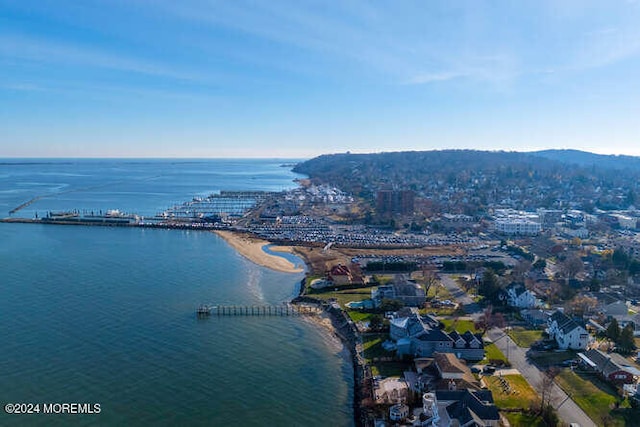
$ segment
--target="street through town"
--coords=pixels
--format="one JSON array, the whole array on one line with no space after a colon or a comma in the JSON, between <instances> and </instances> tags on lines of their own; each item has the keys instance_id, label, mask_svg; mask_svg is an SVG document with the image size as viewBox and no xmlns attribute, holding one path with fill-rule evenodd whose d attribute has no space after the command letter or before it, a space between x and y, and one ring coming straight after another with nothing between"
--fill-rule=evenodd
<instances>
[{"instance_id":1,"label":"street through town","mask_svg":"<svg viewBox=\"0 0 640 427\"><path fill-rule=\"evenodd\" d=\"M499 349L506 355L513 367L519 371L536 391L540 394L540 386L542 382L543 373L539 368L528 361L526 355L526 349L518 347L502 328L493 328L487 332L488 338L492 340ZM596 427L596 425L576 403L554 382L551 391L551 405L556 409L561 420L567 423L577 423L582 427ZM481 314L481 307L473 301L465 291L460 288L452 276L447 274L441 274L440 279L442 284L456 301L461 304L464 312L476 320Z\"/></svg>"}]
</instances>

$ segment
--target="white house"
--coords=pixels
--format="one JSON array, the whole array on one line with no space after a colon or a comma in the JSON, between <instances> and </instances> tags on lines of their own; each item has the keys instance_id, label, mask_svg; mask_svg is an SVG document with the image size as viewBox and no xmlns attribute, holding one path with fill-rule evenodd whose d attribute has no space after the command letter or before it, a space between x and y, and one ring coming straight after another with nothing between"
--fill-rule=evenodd
<instances>
[{"instance_id":1,"label":"white house","mask_svg":"<svg viewBox=\"0 0 640 427\"><path fill-rule=\"evenodd\" d=\"M525 288L525 286L521 284L512 283L505 289L504 298L509 306L520 308L530 308L535 307L537 303L535 294L531 291Z\"/></svg>"},{"instance_id":2,"label":"white house","mask_svg":"<svg viewBox=\"0 0 640 427\"><path fill-rule=\"evenodd\" d=\"M572 349L576 350L581 349L586 349L589 339L589 335L586 329L560 311L557 311L549 318L547 331L550 337L556 341L560 349Z\"/></svg>"}]
</instances>

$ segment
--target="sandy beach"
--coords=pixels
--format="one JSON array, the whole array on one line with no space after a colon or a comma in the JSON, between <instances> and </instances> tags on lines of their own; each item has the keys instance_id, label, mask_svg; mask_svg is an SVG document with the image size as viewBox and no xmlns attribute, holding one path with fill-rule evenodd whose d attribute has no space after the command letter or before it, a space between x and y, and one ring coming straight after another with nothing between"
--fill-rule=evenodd
<instances>
[{"instance_id":1,"label":"sandy beach","mask_svg":"<svg viewBox=\"0 0 640 427\"><path fill-rule=\"evenodd\" d=\"M296 266L291 262L283 257L272 255L265 252L262 248L271 242L251 237L245 234L228 231L215 230L214 232L223 239L240 254L249 260L257 264L280 272L291 273L297 273L305 271L300 266ZM278 246L269 248L275 252L293 252L290 248Z\"/></svg>"}]
</instances>

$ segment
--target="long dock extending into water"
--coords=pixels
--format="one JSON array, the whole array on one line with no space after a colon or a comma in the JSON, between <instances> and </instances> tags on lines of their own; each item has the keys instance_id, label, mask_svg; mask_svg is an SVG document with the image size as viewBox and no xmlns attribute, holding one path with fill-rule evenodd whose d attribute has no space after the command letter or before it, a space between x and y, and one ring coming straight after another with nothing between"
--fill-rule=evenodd
<instances>
[{"instance_id":1,"label":"long dock extending into water","mask_svg":"<svg viewBox=\"0 0 640 427\"><path fill-rule=\"evenodd\" d=\"M283 304L279 305L209 305L203 304L197 308L196 313L198 317L221 316L314 316L320 314L323 310L321 307L306 305Z\"/></svg>"}]
</instances>

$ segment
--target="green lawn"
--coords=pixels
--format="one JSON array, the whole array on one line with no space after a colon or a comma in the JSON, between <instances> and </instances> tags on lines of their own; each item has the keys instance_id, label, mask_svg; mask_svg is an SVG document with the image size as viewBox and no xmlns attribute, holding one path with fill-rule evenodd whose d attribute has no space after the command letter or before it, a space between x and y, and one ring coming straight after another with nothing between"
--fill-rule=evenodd
<instances>
[{"instance_id":1,"label":"green lawn","mask_svg":"<svg viewBox=\"0 0 640 427\"><path fill-rule=\"evenodd\" d=\"M449 291L443 286L439 283L436 284L430 287L429 291L427 294L427 299L437 297L440 301L444 300L451 299L451 295Z\"/></svg>"},{"instance_id":2,"label":"green lawn","mask_svg":"<svg viewBox=\"0 0 640 427\"><path fill-rule=\"evenodd\" d=\"M506 375L502 378L506 380L511 388L512 392L507 395L503 390L498 376L487 376L483 378L487 384L488 388L492 391L495 404L500 408L526 409L539 398L536 392L528 383L522 375Z\"/></svg>"},{"instance_id":3,"label":"green lawn","mask_svg":"<svg viewBox=\"0 0 640 427\"><path fill-rule=\"evenodd\" d=\"M402 377L404 371L411 369L408 364L401 362L393 362L385 362L377 363L371 366L371 372L373 376L379 375L383 377Z\"/></svg>"},{"instance_id":4,"label":"green lawn","mask_svg":"<svg viewBox=\"0 0 640 427\"><path fill-rule=\"evenodd\" d=\"M485 345L485 359L479 362L479 364L487 364L491 360L501 360L507 363L507 358L501 351L494 343L489 343L491 344Z\"/></svg>"},{"instance_id":5,"label":"green lawn","mask_svg":"<svg viewBox=\"0 0 640 427\"><path fill-rule=\"evenodd\" d=\"M355 322L368 322L370 318L370 317L374 315L374 313L368 313L355 310L347 310L347 313L351 319Z\"/></svg>"},{"instance_id":6,"label":"green lawn","mask_svg":"<svg viewBox=\"0 0 640 427\"><path fill-rule=\"evenodd\" d=\"M624 426L625 422L622 410L616 411L610 411L615 402L619 399L614 390L607 384L598 379L595 375L578 374L569 369L565 369L556 377L556 381L564 391L568 393L572 398L587 414L597 424L602 424L605 417L611 417L612 426Z\"/></svg>"},{"instance_id":7,"label":"green lawn","mask_svg":"<svg viewBox=\"0 0 640 427\"><path fill-rule=\"evenodd\" d=\"M431 308L421 309L419 310L420 314L429 314L433 313L437 316L451 316L455 314L456 313L456 309L451 307L441 307L439 308Z\"/></svg>"},{"instance_id":8,"label":"green lawn","mask_svg":"<svg viewBox=\"0 0 640 427\"><path fill-rule=\"evenodd\" d=\"M515 327L509 330L508 334L519 347L528 348L535 342L541 339L543 331L539 330L528 330L524 328L520 327Z\"/></svg>"},{"instance_id":9,"label":"green lawn","mask_svg":"<svg viewBox=\"0 0 640 427\"><path fill-rule=\"evenodd\" d=\"M371 333L366 334L362 334L364 356L369 362L375 357L382 357L393 356L395 352L387 352L382 346L383 342L388 339L388 334Z\"/></svg>"},{"instance_id":10,"label":"green lawn","mask_svg":"<svg viewBox=\"0 0 640 427\"><path fill-rule=\"evenodd\" d=\"M478 332L475 327L473 320L460 320L456 318L450 319L443 319L441 320L444 325L447 332L452 332L454 329L460 333L464 333L468 330L474 333Z\"/></svg>"},{"instance_id":11,"label":"green lawn","mask_svg":"<svg viewBox=\"0 0 640 427\"><path fill-rule=\"evenodd\" d=\"M535 362L538 366L544 369L545 368L552 366L560 365L563 361L576 358L576 352L569 350L556 352L557 351L541 352L535 352L531 353L531 360Z\"/></svg>"},{"instance_id":12,"label":"green lawn","mask_svg":"<svg viewBox=\"0 0 640 427\"><path fill-rule=\"evenodd\" d=\"M371 291L372 287L365 287L367 288L349 289L335 291L325 292L309 291L308 296L320 299L327 300L331 298L335 298L337 300L341 307L345 308L345 304L351 301L359 301L371 298Z\"/></svg>"},{"instance_id":13,"label":"green lawn","mask_svg":"<svg viewBox=\"0 0 640 427\"><path fill-rule=\"evenodd\" d=\"M511 426L516 427L546 427L544 420L539 416L531 415L524 413L508 412L503 413L508 420Z\"/></svg>"},{"instance_id":14,"label":"green lawn","mask_svg":"<svg viewBox=\"0 0 640 427\"><path fill-rule=\"evenodd\" d=\"M396 361L380 362L382 361L373 362L373 358L386 357L393 357L396 352L388 352L382 347L382 343L388 339L388 334L383 334L371 333L369 334L363 334L363 343L364 357L371 368L372 375L379 375L384 377L397 376L402 376L403 372L410 369L410 363Z\"/></svg>"}]
</instances>

